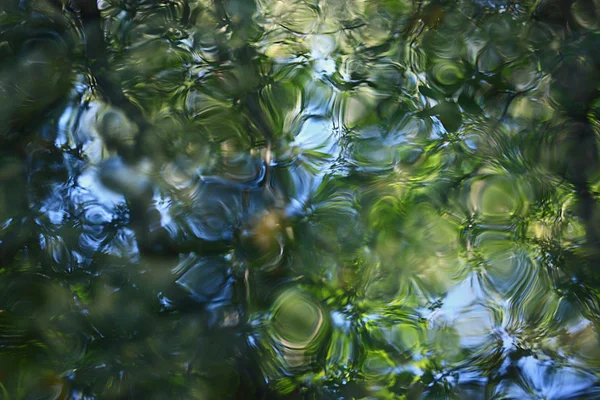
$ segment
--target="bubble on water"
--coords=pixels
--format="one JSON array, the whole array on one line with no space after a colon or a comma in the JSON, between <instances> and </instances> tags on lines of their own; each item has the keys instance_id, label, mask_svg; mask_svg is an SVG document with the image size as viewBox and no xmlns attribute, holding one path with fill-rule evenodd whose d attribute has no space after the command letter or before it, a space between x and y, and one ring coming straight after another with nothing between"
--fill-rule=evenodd
<instances>
[{"instance_id":1,"label":"bubble on water","mask_svg":"<svg viewBox=\"0 0 600 400\"><path fill-rule=\"evenodd\" d=\"M511 177L499 175L492 175L477 179L471 183L469 199L471 209L485 219L490 220L506 221L515 215L519 215L527 210L528 204L528 194L525 186Z\"/></svg>"},{"instance_id":2,"label":"bubble on water","mask_svg":"<svg viewBox=\"0 0 600 400\"><path fill-rule=\"evenodd\" d=\"M464 69L461 64L440 61L432 67L432 72L434 77L440 84L448 86L454 85L460 82L464 77Z\"/></svg>"},{"instance_id":3,"label":"bubble on water","mask_svg":"<svg viewBox=\"0 0 600 400\"><path fill-rule=\"evenodd\" d=\"M276 346L280 348L284 364L290 369L303 368L309 367L316 362L318 358L322 356L322 349L328 343L330 325L329 316L325 314L321 307L308 293L296 288L292 288L281 293L274 302L271 308L269 326L270 336Z\"/></svg>"},{"instance_id":4,"label":"bubble on water","mask_svg":"<svg viewBox=\"0 0 600 400\"><path fill-rule=\"evenodd\" d=\"M334 128L333 122L329 119L315 116L306 118L300 130L290 145L291 149L296 149L296 153L300 159L305 160L309 163L319 167L317 168L325 173L327 169L339 154L341 149L338 143L338 136Z\"/></svg>"},{"instance_id":5,"label":"bubble on water","mask_svg":"<svg viewBox=\"0 0 600 400\"><path fill-rule=\"evenodd\" d=\"M580 398L594 398L598 396L597 377L590 373L571 366L551 363L533 356L527 356L518 359L512 368L519 377L515 380L504 380L494 389L494 396L513 398L530 398L534 392L536 398L553 399Z\"/></svg>"},{"instance_id":6,"label":"bubble on water","mask_svg":"<svg viewBox=\"0 0 600 400\"><path fill-rule=\"evenodd\" d=\"M85 212L85 217L89 223L96 225L97 224L103 224L107 223L111 221L113 217L110 211L104 207L100 205L89 205Z\"/></svg>"},{"instance_id":7,"label":"bubble on water","mask_svg":"<svg viewBox=\"0 0 600 400\"><path fill-rule=\"evenodd\" d=\"M590 0L577 0L571 7L571 14L576 23L585 29L591 30L600 28L600 4L598 1Z\"/></svg>"},{"instance_id":8,"label":"bubble on water","mask_svg":"<svg viewBox=\"0 0 600 400\"><path fill-rule=\"evenodd\" d=\"M280 2L268 2L264 1L265 5L269 4L264 11L271 11L274 20L280 24L284 28L294 33L306 34L313 33L316 29L321 19L318 14L316 7L311 6L309 3L299 2L292 2L288 3Z\"/></svg>"},{"instance_id":9,"label":"bubble on water","mask_svg":"<svg viewBox=\"0 0 600 400\"><path fill-rule=\"evenodd\" d=\"M417 75L413 72L411 71L406 71L403 77L403 89L407 91L409 93L413 93L418 89L419 83L419 79Z\"/></svg>"},{"instance_id":10,"label":"bubble on water","mask_svg":"<svg viewBox=\"0 0 600 400\"><path fill-rule=\"evenodd\" d=\"M503 59L494 46L490 44L480 51L478 58L478 64L477 66L481 72L488 73L492 73L499 69L503 63Z\"/></svg>"},{"instance_id":11,"label":"bubble on water","mask_svg":"<svg viewBox=\"0 0 600 400\"><path fill-rule=\"evenodd\" d=\"M97 115L97 122L96 129L108 145L126 146L130 147L135 144L135 140L139 130L137 126L127 117L123 111L114 107L106 106L102 109L100 109Z\"/></svg>"},{"instance_id":12,"label":"bubble on water","mask_svg":"<svg viewBox=\"0 0 600 400\"><path fill-rule=\"evenodd\" d=\"M360 345L358 342L358 337L348 330L338 326L332 333L331 343L327 351L327 364L329 368L336 369L342 366L350 367L355 361L360 352Z\"/></svg>"},{"instance_id":13,"label":"bubble on water","mask_svg":"<svg viewBox=\"0 0 600 400\"><path fill-rule=\"evenodd\" d=\"M505 79L513 85L517 91L522 91L527 90L537 83L538 75L537 66L531 63L527 63L529 64L524 64L521 68L509 69L502 73L504 79Z\"/></svg>"},{"instance_id":14,"label":"bubble on water","mask_svg":"<svg viewBox=\"0 0 600 400\"><path fill-rule=\"evenodd\" d=\"M253 265L265 271L270 270L279 266L284 256L285 240L285 217L281 211L274 210L261 213L251 218L240 239L241 250L245 258Z\"/></svg>"},{"instance_id":15,"label":"bubble on water","mask_svg":"<svg viewBox=\"0 0 600 400\"><path fill-rule=\"evenodd\" d=\"M123 194L126 196L133 196L141 194L150 187L150 183L149 179L143 171L140 171L139 165L128 165L119 157L112 157L104 161L100 166L99 177L103 185L107 188L117 193Z\"/></svg>"},{"instance_id":16,"label":"bubble on water","mask_svg":"<svg viewBox=\"0 0 600 400\"><path fill-rule=\"evenodd\" d=\"M188 292L192 298L198 301L205 302L219 295L224 288L226 283L229 265L223 257L211 257L213 256L200 257L193 254L189 254L174 268L173 273L179 276L176 283Z\"/></svg>"},{"instance_id":17,"label":"bubble on water","mask_svg":"<svg viewBox=\"0 0 600 400\"><path fill-rule=\"evenodd\" d=\"M370 138L362 140L354 140L349 148L352 158L350 162L360 170L366 172L379 173L393 168L397 161L396 152L394 148L386 143L380 138Z\"/></svg>"},{"instance_id":18,"label":"bubble on water","mask_svg":"<svg viewBox=\"0 0 600 400\"><path fill-rule=\"evenodd\" d=\"M320 308L311 301L308 297L300 292L292 291L283 294L277 299L273 307L272 322L274 329L278 339L286 348L293 349L304 349L308 348L315 338L319 335L323 322L323 314Z\"/></svg>"},{"instance_id":19,"label":"bubble on water","mask_svg":"<svg viewBox=\"0 0 600 400\"><path fill-rule=\"evenodd\" d=\"M42 249L48 252L49 257L54 263L56 268L64 269L68 270L72 267L71 264L71 255L68 247L63 238L59 236L44 236L42 242Z\"/></svg>"},{"instance_id":20,"label":"bubble on water","mask_svg":"<svg viewBox=\"0 0 600 400\"><path fill-rule=\"evenodd\" d=\"M335 48L336 43L334 37L330 35L314 35L310 43L311 56L314 58L325 58L329 56Z\"/></svg>"},{"instance_id":21,"label":"bubble on water","mask_svg":"<svg viewBox=\"0 0 600 400\"><path fill-rule=\"evenodd\" d=\"M475 243L487 262L485 270L486 275L489 280L490 290L496 291L506 298L514 298L521 295L525 285L532 279L536 279L537 269L527 258L525 253L515 245L510 236L507 232L489 231L485 231L480 234Z\"/></svg>"},{"instance_id":22,"label":"bubble on water","mask_svg":"<svg viewBox=\"0 0 600 400\"><path fill-rule=\"evenodd\" d=\"M394 363L385 351L368 351L366 355L362 370L367 380L371 385L380 384L387 384L387 380L392 379L392 374L394 370Z\"/></svg>"}]
</instances>

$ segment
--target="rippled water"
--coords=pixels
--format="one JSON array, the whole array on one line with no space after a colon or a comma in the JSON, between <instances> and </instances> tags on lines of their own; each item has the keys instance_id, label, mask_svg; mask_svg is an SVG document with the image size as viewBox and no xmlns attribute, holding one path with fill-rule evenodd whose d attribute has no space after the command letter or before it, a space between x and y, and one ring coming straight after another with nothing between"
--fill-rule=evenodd
<instances>
[{"instance_id":1,"label":"rippled water","mask_svg":"<svg viewBox=\"0 0 600 400\"><path fill-rule=\"evenodd\" d=\"M600 170L598 142L600 131L600 3L596 0L435 0L429 1L295 0L2 0L0 12L0 399L351 399L600 399L600 207Z\"/></svg>"}]
</instances>

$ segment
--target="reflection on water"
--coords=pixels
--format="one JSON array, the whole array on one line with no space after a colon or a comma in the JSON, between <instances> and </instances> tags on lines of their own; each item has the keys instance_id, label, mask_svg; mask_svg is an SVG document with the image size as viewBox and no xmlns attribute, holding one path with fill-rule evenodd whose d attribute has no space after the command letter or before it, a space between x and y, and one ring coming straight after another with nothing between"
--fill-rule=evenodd
<instances>
[{"instance_id":1,"label":"reflection on water","mask_svg":"<svg viewBox=\"0 0 600 400\"><path fill-rule=\"evenodd\" d=\"M0 399L186 398L559 399L600 397L600 297L599 150L600 4L596 0L542 1L342 1L246 0L100 1L5 0L0 9Z\"/></svg>"}]
</instances>

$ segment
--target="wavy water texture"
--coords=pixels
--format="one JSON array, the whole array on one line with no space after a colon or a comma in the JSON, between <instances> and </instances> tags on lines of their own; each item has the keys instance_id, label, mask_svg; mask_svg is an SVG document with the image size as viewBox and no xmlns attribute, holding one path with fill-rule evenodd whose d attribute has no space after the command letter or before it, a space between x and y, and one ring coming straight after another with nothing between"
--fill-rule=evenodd
<instances>
[{"instance_id":1,"label":"wavy water texture","mask_svg":"<svg viewBox=\"0 0 600 400\"><path fill-rule=\"evenodd\" d=\"M96 1L3 0L0 11L0 399L166 399L353 399L588 399L600 397L600 273L599 145L600 123L600 3L596 0L438 0L418 1L190 0Z\"/></svg>"}]
</instances>

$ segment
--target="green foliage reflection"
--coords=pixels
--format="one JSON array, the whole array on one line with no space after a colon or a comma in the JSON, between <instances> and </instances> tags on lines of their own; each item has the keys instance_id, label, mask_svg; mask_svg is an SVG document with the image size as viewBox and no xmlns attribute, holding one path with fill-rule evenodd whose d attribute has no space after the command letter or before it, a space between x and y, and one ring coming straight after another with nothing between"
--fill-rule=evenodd
<instances>
[{"instance_id":1,"label":"green foliage reflection","mask_svg":"<svg viewBox=\"0 0 600 400\"><path fill-rule=\"evenodd\" d=\"M595 0L490 1L470 0L391 1L215 0L4 0L0 8L0 396L5 399L130 398L325 398L429 399L594 398L599 396L600 253L599 164L600 102L600 3Z\"/></svg>"}]
</instances>

